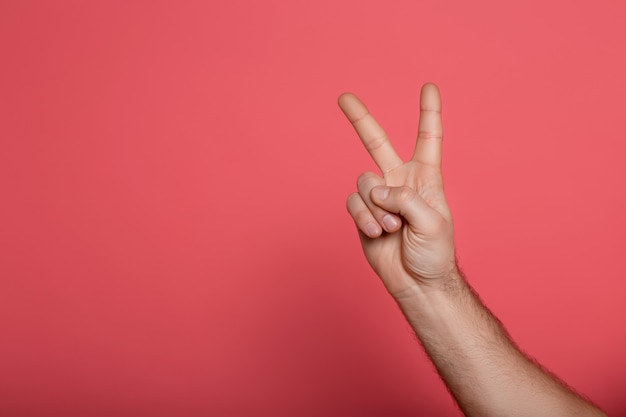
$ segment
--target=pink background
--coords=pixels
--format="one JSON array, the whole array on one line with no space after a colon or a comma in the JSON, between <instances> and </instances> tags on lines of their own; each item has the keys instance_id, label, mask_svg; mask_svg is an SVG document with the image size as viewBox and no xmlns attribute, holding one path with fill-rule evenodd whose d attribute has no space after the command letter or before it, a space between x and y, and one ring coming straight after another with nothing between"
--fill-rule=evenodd
<instances>
[{"instance_id":1,"label":"pink background","mask_svg":"<svg viewBox=\"0 0 626 417\"><path fill-rule=\"evenodd\" d=\"M626 340L625 331L626 165L626 4L622 1L400 1L387 5L372 1L41 1L0 2L0 415L15 416L151 415L156 416L456 416L460 415L395 305L366 264L344 202L360 172L376 168L336 105L336 97L346 89L361 96L388 132L401 156L410 156L416 134L419 85L432 80L441 87L444 106L444 175L456 226L458 253L469 280L526 351L615 416L626 415Z\"/></svg>"}]
</instances>

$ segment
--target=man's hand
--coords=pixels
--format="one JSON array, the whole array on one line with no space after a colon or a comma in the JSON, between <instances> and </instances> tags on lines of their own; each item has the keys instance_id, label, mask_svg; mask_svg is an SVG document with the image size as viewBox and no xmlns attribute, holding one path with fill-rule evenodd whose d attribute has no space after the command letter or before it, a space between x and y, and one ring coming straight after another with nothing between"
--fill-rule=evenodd
<instances>
[{"instance_id":1,"label":"man's hand","mask_svg":"<svg viewBox=\"0 0 626 417\"><path fill-rule=\"evenodd\" d=\"M358 98L348 93L339 97L339 105L353 125L365 146L382 172L382 177L372 173L363 173L357 182L358 192L349 196L347 207L357 226L366 257L400 307L447 386L466 416L496 417L505 416L606 416L602 411L585 400L529 359L512 343L502 325L480 301L456 268L452 218L445 199L441 171L442 132L440 95L435 84L425 84L421 92L419 128L416 147L412 160L404 162L398 157L385 133Z\"/></svg>"},{"instance_id":2,"label":"man's hand","mask_svg":"<svg viewBox=\"0 0 626 417\"><path fill-rule=\"evenodd\" d=\"M362 102L353 94L345 93L339 97L338 104L355 129L366 148L382 172L382 177L371 172L361 173L356 184L359 191L348 196L347 207L357 226L366 258L376 273L380 276L391 295L398 299L407 297L415 290L421 291L426 287L441 287L456 268L453 235L453 222L444 194L441 170L442 140L441 102L438 88L433 84L425 84L421 89L418 135L413 158L406 162L402 161L395 151L386 134Z\"/></svg>"}]
</instances>

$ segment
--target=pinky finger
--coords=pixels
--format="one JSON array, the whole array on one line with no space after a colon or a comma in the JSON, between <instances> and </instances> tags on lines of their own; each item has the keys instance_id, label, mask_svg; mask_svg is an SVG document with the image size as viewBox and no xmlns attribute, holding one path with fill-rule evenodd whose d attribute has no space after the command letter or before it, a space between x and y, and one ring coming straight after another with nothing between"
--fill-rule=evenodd
<instances>
[{"instance_id":1,"label":"pinky finger","mask_svg":"<svg viewBox=\"0 0 626 417\"><path fill-rule=\"evenodd\" d=\"M375 219L363 200L358 193L352 193L347 200L347 208L349 213L353 218L358 229L367 236L371 238L379 237L382 233L382 228Z\"/></svg>"}]
</instances>

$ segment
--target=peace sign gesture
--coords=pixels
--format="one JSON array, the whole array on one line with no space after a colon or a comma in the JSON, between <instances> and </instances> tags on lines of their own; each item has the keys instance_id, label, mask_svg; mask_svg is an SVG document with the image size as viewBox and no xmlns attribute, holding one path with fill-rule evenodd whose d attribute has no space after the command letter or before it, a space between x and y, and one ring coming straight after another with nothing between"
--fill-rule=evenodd
<instances>
[{"instance_id":1,"label":"peace sign gesture","mask_svg":"<svg viewBox=\"0 0 626 417\"><path fill-rule=\"evenodd\" d=\"M343 93L338 100L338 104L355 129L366 148L382 172L382 177L369 171L360 175L357 182L358 191L348 196L347 207L357 226L366 258L392 295L397 299L407 296L415 290L422 290L427 286L444 286L445 281L456 268L453 235L453 222L444 194L441 170L442 140L441 101L438 88L433 84L426 84L422 87L420 99L420 113L417 142L412 159L405 162L400 159L384 131L361 101L352 93Z\"/></svg>"}]
</instances>

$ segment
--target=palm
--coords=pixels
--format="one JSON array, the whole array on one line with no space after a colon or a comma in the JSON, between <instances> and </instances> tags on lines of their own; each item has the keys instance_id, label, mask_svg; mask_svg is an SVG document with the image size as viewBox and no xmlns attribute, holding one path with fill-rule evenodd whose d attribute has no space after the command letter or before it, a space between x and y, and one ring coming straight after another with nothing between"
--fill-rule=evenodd
<instances>
[{"instance_id":1,"label":"palm","mask_svg":"<svg viewBox=\"0 0 626 417\"><path fill-rule=\"evenodd\" d=\"M366 258L377 274L385 280L385 284L391 293L400 293L413 283L414 279L427 279L439 271L431 271L430 262L435 254L430 248L431 243L427 234L404 221L400 231L387 234L375 239L371 239L361 233L361 240ZM433 210L433 214L447 218L449 214L443 193L439 172L432 167L423 165L415 161L410 161L384 176L387 185L394 186L407 186L413 188Z\"/></svg>"},{"instance_id":2,"label":"palm","mask_svg":"<svg viewBox=\"0 0 626 417\"><path fill-rule=\"evenodd\" d=\"M404 221L399 229L373 238L360 230L361 241L366 258L392 294L397 294L416 284L441 275L453 256L452 231L452 221L445 199L441 174L441 151L442 133L438 90L433 85L426 85L422 91L421 108L418 139L414 155L410 161L404 162L398 157L383 131L362 103L354 95L345 95L340 98L340 106L352 123L364 144L383 173L380 184L392 187L409 187L416 192L425 208L424 220L414 224ZM368 200L368 196L364 195L357 204L373 212L381 211ZM368 192L360 190L362 195Z\"/></svg>"}]
</instances>

